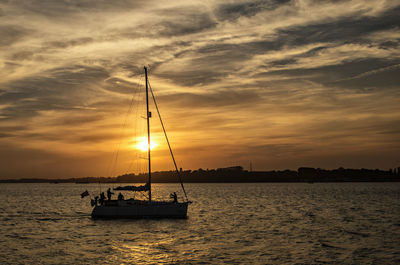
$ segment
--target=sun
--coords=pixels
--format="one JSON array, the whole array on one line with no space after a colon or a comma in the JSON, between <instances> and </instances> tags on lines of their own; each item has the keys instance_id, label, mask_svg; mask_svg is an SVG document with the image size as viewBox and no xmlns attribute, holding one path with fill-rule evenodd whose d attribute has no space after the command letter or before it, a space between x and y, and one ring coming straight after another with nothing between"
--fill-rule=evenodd
<instances>
[{"instance_id":1,"label":"sun","mask_svg":"<svg viewBox=\"0 0 400 265\"><path fill-rule=\"evenodd\" d=\"M148 142L147 138L143 138L137 143L136 148L144 152L148 151ZM150 141L150 150L152 150L158 145L152 141Z\"/></svg>"}]
</instances>

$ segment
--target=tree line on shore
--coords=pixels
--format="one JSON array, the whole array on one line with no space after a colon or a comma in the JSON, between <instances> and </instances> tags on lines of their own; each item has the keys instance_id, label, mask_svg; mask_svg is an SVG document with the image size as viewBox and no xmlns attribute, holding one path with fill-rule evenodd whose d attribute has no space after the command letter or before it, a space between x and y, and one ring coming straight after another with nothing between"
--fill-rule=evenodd
<instances>
[{"instance_id":1,"label":"tree line on shore","mask_svg":"<svg viewBox=\"0 0 400 265\"><path fill-rule=\"evenodd\" d=\"M388 170L372 169L349 169L341 168L329 170L319 168L301 167L297 170L265 171L249 171L245 170L240 166L221 168L216 169L180 170L179 174L184 183L223 183L246 182L306 182L310 183L317 182L387 182L400 181L400 167ZM62 179L52 179L30 178L12 179L0 180L0 182L7 183L108 183L145 183L148 179L148 174L144 173L136 174L133 173L121 175L116 177L89 177ZM170 183L179 182L179 177L177 171L159 171L151 173L153 183Z\"/></svg>"}]
</instances>

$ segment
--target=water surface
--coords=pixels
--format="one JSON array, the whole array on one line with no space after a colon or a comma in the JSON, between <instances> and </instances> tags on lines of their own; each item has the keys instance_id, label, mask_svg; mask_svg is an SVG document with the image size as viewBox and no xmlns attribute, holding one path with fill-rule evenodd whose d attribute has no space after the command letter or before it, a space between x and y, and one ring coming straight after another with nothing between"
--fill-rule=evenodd
<instances>
[{"instance_id":1,"label":"water surface","mask_svg":"<svg viewBox=\"0 0 400 265\"><path fill-rule=\"evenodd\" d=\"M348 264L400 264L400 183L248 183L244 184L186 184L187 192L194 203L189 206L189 218L184 220L94 220L90 218L91 209L88 197L81 199L79 194L87 189L92 194L98 194L100 190L105 191L108 186L96 184L0 184L0 252L0 264L180 264L321 264L325 263ZM170 192L180 190L177 184L154 184L153 194L167 198Z\"/></svg>"}]
</instances>

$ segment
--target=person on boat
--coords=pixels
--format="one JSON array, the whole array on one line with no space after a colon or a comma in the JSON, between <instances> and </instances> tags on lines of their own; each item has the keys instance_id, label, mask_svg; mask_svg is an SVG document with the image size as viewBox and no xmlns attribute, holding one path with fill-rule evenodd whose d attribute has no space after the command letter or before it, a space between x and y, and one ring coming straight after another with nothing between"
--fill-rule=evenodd
<instances>
[{"instance_id":1,"label":"person on boat","mask_svg":"<svg viewBox=\"0 0 400 265\"><path fill-rule=\"evenodd\" d=\"M102 205L103 205L105 198L106 198L104 192L101 192L99 201L101 206Z\"/></svg>"},{"instance_id":2,"label":"person on boat","mask_svg":"<svg viewBox=\"0 0 400 265\"><path fill-rule=\"evenodd\" d=\"M99 197L97 196L95 196L94 199L94 203L97 207Z\"/></svg>"},{"instance_id":3,"label":"person on boat","mask_svg":"<svg viewBox=\"0 0 400 265\"><path fill-rule=\"evenodd\" d=\"M112 194L114 194L113 191L112 193L110 188L108 188L107 192L107 196L108 200L112 200L111 199Z\"/></svg>"},{"instance_id":4,"label":"person on boat","mask_svg":"<svg viewBox=\"0 0 400 265\"><path fill-rule=\"evenodd\" d=\"M121 192L118 194L118 200L124 200L124 197Z\"/></svg>"},{"instance_id":5,"label":"person on boat","mask_svg":"<svg viewBox=\"0 0 400 265\"><path fill-rule=\"evenodd\" d=\"M176 203L177 203L177 196L176 192L172 193L170 196L172 199L173 197L173 202Z\"/></svg>"}]
</instances>

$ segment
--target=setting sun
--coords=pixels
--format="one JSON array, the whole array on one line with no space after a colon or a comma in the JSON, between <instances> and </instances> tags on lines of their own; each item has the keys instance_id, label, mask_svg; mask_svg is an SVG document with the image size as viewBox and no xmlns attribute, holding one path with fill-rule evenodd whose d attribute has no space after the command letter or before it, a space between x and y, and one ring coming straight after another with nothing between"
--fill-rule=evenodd
<instances>
[{"instance_id":1,"label":"setting sun","mask_svg":"<svg viewBox=\"0 0 400 265\"><path fill-rule=\"evenodd\" d=\"M148 150L148 142L147 138L143 138L137 143L136 148L144 152ZM152 141L150 141L150 149L152 150L158 145L156 144Z\"/></svg>"}]
</instances>

